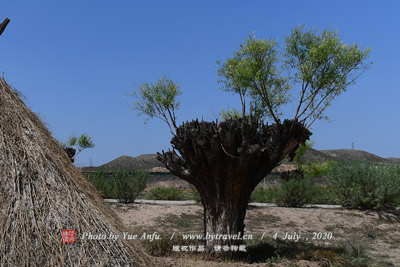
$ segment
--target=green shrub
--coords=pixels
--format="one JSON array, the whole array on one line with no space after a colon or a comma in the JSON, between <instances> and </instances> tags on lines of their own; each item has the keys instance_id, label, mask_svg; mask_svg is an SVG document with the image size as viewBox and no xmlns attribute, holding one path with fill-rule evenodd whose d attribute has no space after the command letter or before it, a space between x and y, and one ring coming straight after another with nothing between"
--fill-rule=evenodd
<instances>
[{"instance_id":1,"label":"green shrub","mask_svg":"<svg viewBox=\"0 0 400 267\"><path fill-rule=\"evenodd\" d=\"M109 177L110 173L102 168L92 173L87 173L86 176L88 180L100 193L103 198L116 198L116 190L114 180Z\"/></svg>"},{"instance_id":2,"label":"green shrub","mask_svg":"<svg viewBox=\"0 0 400 267\"><path fill-rule=\"evenodd\" d=\"M190 191L192 198L192 199L196 201L196 203L201 203L201 197L199 192L195 187L194 185L190 184Z\"/></svg>"},{"instance_id":3,"label":"green shrub","mask_svg":"<svg viewBox=\"0 0 400 267\"><path fill-rule=\"evenodd\" d=\"M394 208L397 204L400 193L400 166L396 165L386 165L374 163L357 161L350 162L348 161L343 161L333 167L328 176L328 180L329 186L341 205L344 207L364 210L368 209L375 210L381 210Z\"/></svg>"},{"instance_id":4,"label":"green shrub","mask_svg":"<svg viewBox=\"0 0 400 267\"><path fill-rule=\"evenodd\" d=\"M185 197L184 191L178 188L172 187L155 187L151 189L150 189L146 196L146 199L153 200L181 200L185 199L184 195Z\"/></svg>"},{"instance_id":5,"label":"green shrub","mask_svg":"<svg viewBox=\"0 0 400 267\"><path fill-rule=\"evenodd\" d=\"M119 170L113 173L113 177L115 184L116 192L116 196L119 202L124 203L132 203L136 199L139 194L143 192L146 186L148 177L148 172L140 170L133 170L129 171L125 170Z\"/></svg>"},{"instance_id":6,"label":"green shrub","mask_svg":"<svg viewBox=\"0 0 400 267\"><path fill-rule=\"evenodd\" d=\"M336 161L325 161L321 162L311 162L309 163L303 168L304 172L305 175L311 178L318 178L327 175L332 168L337 164Z\"/></svg>"},{"instance_id":7,"label":"green shrub","mask_svg":"<svg viewBox=\"0 0 400 267\"><path fill-rule=\"evenodd\" d=\"M279 191L279 187L269 187L266 189L260 186L258 186L253 192L250 198L250 202L269 203L273 203L275 198L276 198L276 193L278 189Z\"/></svg>"},{"instance_id":8,"label":"green shrub","mask_svg":"<svg viewBox=\"0 0 400 267\"><path fill-rule=\"evenodd\" d=\"M313 184L311 180L307 178L294 178L283 182L282 186L276 191L276 195L274 201L277 206L290 207L302 207L306 204L310 203L313 198Z\"/></svg>"},{"instance_id":9,"label":"green shrub","mask_svg":"<svg viewBox=\"0 0 400 267\"><path fill-rule=\"evenodd\" d=\"M312 189L312 198L310 202L307 204L327 204L331 205L338 204L337 200L336 200L335 196L331 190L327 187L323 187L318 185L314 185Z\"/></svg>"}]
</instances>

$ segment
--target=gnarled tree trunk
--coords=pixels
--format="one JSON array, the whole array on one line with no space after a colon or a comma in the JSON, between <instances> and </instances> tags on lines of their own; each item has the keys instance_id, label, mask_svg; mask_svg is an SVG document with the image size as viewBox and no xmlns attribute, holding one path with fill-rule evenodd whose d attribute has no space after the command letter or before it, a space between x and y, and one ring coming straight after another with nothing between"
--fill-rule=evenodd
<instances>
[{"instance_id":1,"label":"gnarled tree trunk","mask_svg":"<svg viewBox=\"0 0 400 267\"><path fill-rule=\"evenodd\" d=\"M244 222L247 206L252 192L261 180L273 170L282 160L288 156L292 159L299 144L303 143L312 135L300 122L287 120L280 124L265 125L261 122L248 118L244 119L235 119L219 122L193 121L182 125L177 129L176 134L171 141L173 151L158 153L158 158L172 173L194 185L201 195L204 208L204 231L206 250L209 255L222 253L214 250L216 246L238 246L243 244Z\"/></svg>"}]
</instances>

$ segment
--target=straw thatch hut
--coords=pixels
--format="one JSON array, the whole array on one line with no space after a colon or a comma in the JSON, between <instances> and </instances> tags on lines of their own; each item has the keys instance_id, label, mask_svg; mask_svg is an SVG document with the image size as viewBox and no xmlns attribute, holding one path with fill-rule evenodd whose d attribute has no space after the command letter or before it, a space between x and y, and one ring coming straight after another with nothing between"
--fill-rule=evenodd
<instances>
[{"instance_id":1,"label":"straw thatch hut","mask_svg":"<svg viewBox=\"0 0 400 267\"><path fill-rule=\"evenodd\" d=\"M113 213L104 203L94 189L76 169L72 164L68 156L37 116L20 101L19 96L4 80L0 78L0 262L0 266L153 266L151 260L143 251L138 241L134 242L124 240L120 238L115 241L108 239L109 233L122 234L122 226ZM76 231L76 243L63 243L62 234L63 229L72 229ZM81 239L84 233L99 234L107 235L106 239L96 240ZM72 242L72 236L66 241Z\"/></svg>"}]
</instances>

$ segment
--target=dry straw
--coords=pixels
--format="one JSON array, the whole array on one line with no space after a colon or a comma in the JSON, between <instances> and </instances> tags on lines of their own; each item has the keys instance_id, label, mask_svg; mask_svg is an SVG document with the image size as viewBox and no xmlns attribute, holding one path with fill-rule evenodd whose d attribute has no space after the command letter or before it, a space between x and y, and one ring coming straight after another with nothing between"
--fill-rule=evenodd
<instances>
[{"instance_id":1,"label":"dry straw","mask_svg":"<svg viewBox=\"0 0 400 267\"><path fill-rule=\"evenodd\" d=\"M80 238L84 232L96 233L122 233L122 225L116 218L115 214L106 206L95 190L76 169L72 164L68 156L46 128L39 118L22 102L19 96L4 80L0 78L0 262L0 266L154 266L150 258L146 255L138 242L130 242L120 239L114 241L109 239L103 240L81 240ZM76 229L76 243L64 244L61 235L63 229Z\"/></svg>"}]
</instances>

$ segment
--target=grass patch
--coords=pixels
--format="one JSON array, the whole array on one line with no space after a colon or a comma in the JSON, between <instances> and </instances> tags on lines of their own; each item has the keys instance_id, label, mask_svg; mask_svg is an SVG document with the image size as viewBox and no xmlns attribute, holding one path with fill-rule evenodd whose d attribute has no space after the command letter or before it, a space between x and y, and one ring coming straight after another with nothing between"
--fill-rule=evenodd
<instances>
[{"instance_id":1,"label":"grass patch","mask_svg":"<svg viewBox=\"0 0 400 267\"><path fill-rule=\"evenodd\" d=\"M277 194L277 189L278 191L279 187L269 187L265 189L264 188L259 186L254 190L250 198L250 202L269 203L273 203L275 199Z\"/></svg>"},{"instance_id":2,"label":"grass patch","mask_svg":"<svg viewBox=\"0 0 400 267\"><path fill-rule=\"evenodd\" d=\"M304 260L318 262L323 266L370 266L373 264L372 260L367 257L365 253L365 247L357 243L357 245L351 242L347 244L343 244L330 247L317 245L310 243L285 241L279 240L269 240L265 241L255 241L247 243L248 263L266 263Z\"/></svg>"},{"instance_id":3,"label":"grass patch","mask_svg":"<svg viewBox=\"0 0 400 267\"><path fill-rule=\"evenodd\" d=\"M156 225L164 231L169 231L174 230L172 231L186 232L190 229L190 232L198 234L199 233L203 233L204 226L203 223L203 216L202 212L197 214L180 214L182 215L170 214L165 217L156 219Z\"/></svg>"},{"instance_id":4,"label":"grass patch","mask_svg":"<svg viewBox=\"0 0 400 267\"><path fill-rule=\"evenodd\" d=\"M150 189L148 193L146 195L146 199L151 200L186 200L187 198L184 191L181 189L173 187L155 187L151 189Z\"/></svg>"}]
</instances>

